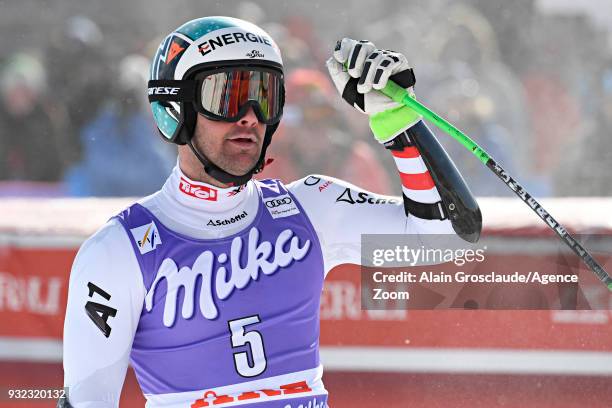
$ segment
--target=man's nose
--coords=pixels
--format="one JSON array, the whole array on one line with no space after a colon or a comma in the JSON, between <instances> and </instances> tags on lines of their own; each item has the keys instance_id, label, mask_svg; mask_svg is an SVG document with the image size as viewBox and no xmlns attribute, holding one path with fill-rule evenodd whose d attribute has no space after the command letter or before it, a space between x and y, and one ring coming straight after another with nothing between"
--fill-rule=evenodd
<instances>
[{"instance_id":1,"label":"man's nose","mask_svg":"<svg viewBox=\"0 0 612 408\"><path fill-rule=\"evenodd\" d=\"M250 127L255 127L258 123L258 119L256 115L252 106L251 105L243 117L238 120L238 124L242 126L252 128Z\"/></svg>"}]
</instances>

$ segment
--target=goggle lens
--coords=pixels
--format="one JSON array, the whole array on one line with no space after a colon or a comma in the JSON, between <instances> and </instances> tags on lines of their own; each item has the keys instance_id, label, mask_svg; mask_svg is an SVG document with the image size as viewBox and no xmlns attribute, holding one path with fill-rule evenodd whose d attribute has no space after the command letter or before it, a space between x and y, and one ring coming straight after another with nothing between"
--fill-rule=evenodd
<instances>
[{"instance_id":1,"label":"goggle lens","mask_svg":"<svg viewBox=\"0 0 612 408\"><path fill-rule=\"evenodd\" d=\"M213 118L230 121L239 119L243 115L246 105L253 105L260 120L269 125L278 122L282 113L282 77L281 73L257 70L245 70L241 69L209 74L201 79L200 102L204 113L211 115Z\"/></svg>"}]
</instances>

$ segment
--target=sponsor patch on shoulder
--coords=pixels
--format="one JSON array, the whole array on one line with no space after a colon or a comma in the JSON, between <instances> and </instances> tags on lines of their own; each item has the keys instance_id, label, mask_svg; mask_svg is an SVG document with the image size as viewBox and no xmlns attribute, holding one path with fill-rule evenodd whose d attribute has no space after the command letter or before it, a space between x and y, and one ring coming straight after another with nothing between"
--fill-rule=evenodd
<instances>
[{"instance_id":1,"label":"sponsor patch on shoulder","mask_svg":"<svg viewBox=\"0 0 612 408\"><path fill-rule=\"evenodd\" d=\"M151 223L138 227L134 228L130 230L135 241L141 254L145 254L149 252L154 250L157 246L162 244L161 238L160 238L158 230L153 220Z\"/></svg>"},{"instance_id":2,"label":"sponsor patch on shoulder","mask_svg":"<svg viewBox=\"0 0 612 408\"><path fill-rule=\"evenodd\" d=\"M272 217L273 219L279 218L283 218L289 216L295 215L300 213L300 212L296 204L292 198L289 194L283 194L285 195L280 195L273 198L264 199L264 204Z\"/></svg>"}]
</instances>

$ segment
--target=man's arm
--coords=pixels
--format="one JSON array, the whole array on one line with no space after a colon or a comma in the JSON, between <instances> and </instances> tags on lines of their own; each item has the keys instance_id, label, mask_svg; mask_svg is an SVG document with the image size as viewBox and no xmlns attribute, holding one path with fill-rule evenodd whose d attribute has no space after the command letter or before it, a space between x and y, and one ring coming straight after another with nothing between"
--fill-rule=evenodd
<instances>
[{"instance_id":1,"label":"man's arm","mask_svg":"<svg viewBox=\"0 0 612 408\"><path fill-rule=\"evenodd\" d=\"M333 56L327 62L328 70L341 97L357 110L368 115L370 126L376 140L390 151L397 167L402 186L402 198L382 197L337 180L314 175L289 186L308 214L322 243L327 272L338 263L360 263L360 242L362 234L457 234L467 241L474 242L478 239L481 227L480 210L468 187L450 158L416 112L395 102L380 92L390 79L404 87L412 94L415 77L404 55L391 51L377 49L372 43L345 38L337 43Z\"/></svg>"},{"instance_id":2,"label":"man's arm","mask_svg":"<svg viewBox=\"0 0 612 408\"><path fill-rule=\"evenodd\" d=\"M326 273L335 266L345 263L359 264L361 260L361 234L455 234L449 220L422 219L411 215L406 215L403 200L399 197L385 196L366 191L345 181L321 175L311 175L288 185L288 189L294 194L311 221L322 246Z\"/></svg>"},{"instance_id":3,"label":"man's arm","mask_svg":"<svg viewBox=\"0 0 612 408\"><path fill-rule=\"evenodd\" d=\"M64 386L68 388L68 403L75 408L86 407L117 407L127 368L133 339L138 323L145 295L145 291L138 263L127 235L118 221L112 220L103 227L82 245L73 264L70 279L67 308L64 326L63 360L64 370Z\"/></svg>"}]
</instances>

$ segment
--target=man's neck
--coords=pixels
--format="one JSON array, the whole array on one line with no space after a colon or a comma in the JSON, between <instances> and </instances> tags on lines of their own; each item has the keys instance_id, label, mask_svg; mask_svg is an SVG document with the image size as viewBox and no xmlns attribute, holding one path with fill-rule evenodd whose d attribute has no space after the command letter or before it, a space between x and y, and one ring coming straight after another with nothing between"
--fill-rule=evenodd
<instances>
[{"instance_id":1,"label":"man's neck","mask_svg":"<svg viewBox=\"0 0 612 408\"><path fill-rule=\"evenodd\" d=\"M220 188L228 188L233 186L230 184L224 183L207 174L204 167L190 150L182 149L179 145L178 164L180 169L183 174L192 180L205 183Z\"/></svg>"},{"instance_id":2,"label":"man's neck","mask_svg":"<svg viewBox=\"0 0 612 408\"><path fill-rule=\"evenodd\" d=\"M162 188L163 197L170 199L172 201L193 209L206 212L221 212L228 211L237 206L246 198L244 193L248 184L238 187L228 187L224 188L213 185L201 179L197 180L186 174L180 167L180 163L174 170Z\"/></svg>"},{"instance_id":3,"label":"man's neck","mask_svg":"<svg viewBox=\"0 0 612 408\"><path fill-rule=\"evenodd\" d=\"M196 169L185 166L185 168L181 162L179 162L179 167L183 174L189 178L194 181L202 182L216 187L222 188L226 188L233 187L229 184L223 183L206 173L202 165L201 165Z\"/></svg>"}]
</instances>

